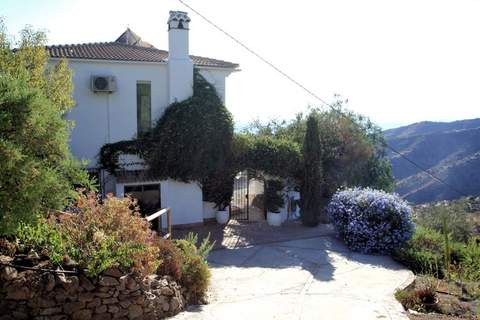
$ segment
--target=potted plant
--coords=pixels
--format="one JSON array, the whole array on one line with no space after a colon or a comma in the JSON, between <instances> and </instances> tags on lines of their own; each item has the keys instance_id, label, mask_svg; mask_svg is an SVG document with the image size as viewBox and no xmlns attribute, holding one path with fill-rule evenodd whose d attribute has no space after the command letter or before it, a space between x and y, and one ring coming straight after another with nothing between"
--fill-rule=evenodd
<instances>
[{"instance_id":1,"label":"potted plant","mask_svg":"<svg viewBox=\"0 0 480 320\"><path fill-rule=\"evenodd\" d=\"M217 212L216 213L216 219L217 223L222 224L226 224L228 221L230 217L229 206L227 205L228 206L217 207L219 208Z\"/></svg>"},{"instance_id":2,"label":"potted plant","mask_svg":"<svg viewBox=\"0 0 480 320\"><path fill-rule=\"evenodd\" d=\"M265 208L267 211L267 221L269 225L274 226L280 226L282 222L282 217L280 213L280 208L284 207L284 200L282 194L284 187L282 180L271 180L265 181Z\"/></svg>"}]
</instances>

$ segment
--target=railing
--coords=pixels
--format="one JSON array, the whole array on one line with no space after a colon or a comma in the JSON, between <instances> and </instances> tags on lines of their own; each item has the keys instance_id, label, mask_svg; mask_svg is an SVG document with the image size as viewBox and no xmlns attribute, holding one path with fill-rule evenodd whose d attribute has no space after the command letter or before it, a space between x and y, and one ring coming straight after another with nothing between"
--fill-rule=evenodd
<instances>
[{"instance_id":1,"label":"railing","mask_svg":"<svg viewBox=\"0 0 480 320\"><path fill-rule=\"evenodd\" d=\"M147 221L151 222L156 219L158 219L158 227L157 232L161 233L162 225L160 217L164 215L165 213L167 216L167 233L162 237L165 239L170 239L172 236L172 209L170 208L165 208L156 212L151 215L146 217Z\"/></svg>"}]
</instances>

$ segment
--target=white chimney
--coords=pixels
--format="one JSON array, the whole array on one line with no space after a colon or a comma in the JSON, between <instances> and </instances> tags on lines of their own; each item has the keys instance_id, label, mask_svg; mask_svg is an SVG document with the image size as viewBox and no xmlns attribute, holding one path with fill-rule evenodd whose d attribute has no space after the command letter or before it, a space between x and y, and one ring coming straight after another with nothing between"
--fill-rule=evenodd
<instances>
[{"instance_id":1,"label":"white chimney","mask_svg":"<svg viewBox=\"0 0 480 320\"><path fill-rule=\"evenodd\" d=\"M170 16L168 21L169 43L168 70L169 99L170 103L187 99L193 94L193 64L189 55L189 25L190 19L186 12L178 11L170 11Z\"/></svg>"}]
</instances>

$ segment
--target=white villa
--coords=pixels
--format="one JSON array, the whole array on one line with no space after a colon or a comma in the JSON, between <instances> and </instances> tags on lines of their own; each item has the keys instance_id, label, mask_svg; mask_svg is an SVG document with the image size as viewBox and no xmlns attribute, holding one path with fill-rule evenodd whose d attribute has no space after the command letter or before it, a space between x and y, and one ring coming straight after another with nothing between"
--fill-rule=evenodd
<instances>
[{"instance_id":1,"label":"white villa","mask_svg":"<svg viewBox=\"0 0 480 320\"><path fill-rule=\"evenodd\" d=\"M73 71L74 99L77 105L68 113L67 118L74 121L70 145L75 158L89 160L88 168L93 171L98 170L98 155L101 147L105 144L135 138L138 133L149 130L154 122L160 118L168 105L175 101L181 101L192 95L193 75L194 66L215 87L220 97L225 101L225 84L227 76L238 70L238 64L214 59L189 55L189 25L190 19L186 12L172 11L168 20L168 52L156 48L128 29L116 40L111 42L51 46L47 47L51 63L66 57ZM99 181L104 195L110 192L121 198L126 192L132 194L139 199L141 207L152 212L162 207L170 207L174 211L173 224L196 224L215 216L211 203L203 203L201 187L196 183L184 183L173 181L153 181L143 174L141 159L138 165L126 166L124 174L116 176L110 175L104 170L99 171Z\"/></svg>"}]
</instances>

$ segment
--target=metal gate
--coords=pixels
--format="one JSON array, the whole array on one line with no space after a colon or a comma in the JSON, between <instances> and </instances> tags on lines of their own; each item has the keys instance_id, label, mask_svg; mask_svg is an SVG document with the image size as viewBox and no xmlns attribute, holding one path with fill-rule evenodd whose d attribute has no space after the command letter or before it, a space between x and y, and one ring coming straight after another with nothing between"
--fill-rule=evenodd
<instances>
[{"instance_id":1,"label":"metal gate","mask_svg":"<svg viewBox=\"0 0 480 320\"><path fill-rule=\"evenodd\" d=\"M247 171L243 171L236 176L234 180L234 184L233 193L232 199L230 207L230 218L236 220L249 220L249 179Z\"/></svg>"}]
</instances>

